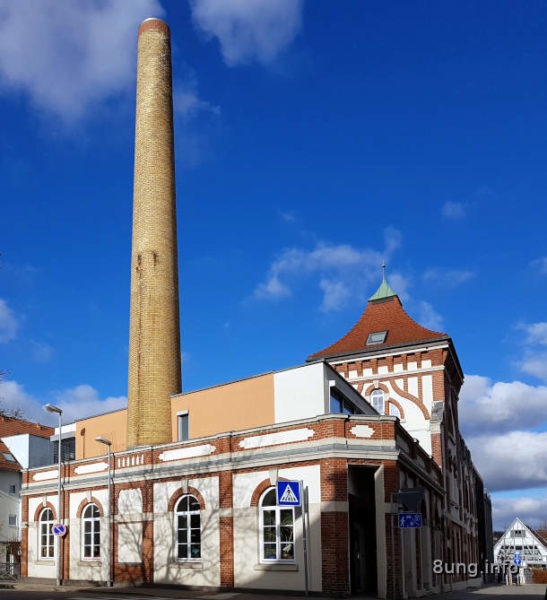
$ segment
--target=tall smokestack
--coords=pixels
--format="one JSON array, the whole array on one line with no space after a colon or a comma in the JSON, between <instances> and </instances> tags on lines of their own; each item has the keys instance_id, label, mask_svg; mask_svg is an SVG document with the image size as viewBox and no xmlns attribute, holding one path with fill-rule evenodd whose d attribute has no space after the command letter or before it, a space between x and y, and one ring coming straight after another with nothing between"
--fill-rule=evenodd
<instances>
[{"instance_id":1,"label":"tall smokestack","mask_svg":"<svg viewBox=\"0 0 547 600\"><path fill-rule=\"evenodd\" d=\"M138 34L138 53L133 221L128 390L128 448L172 441L170 395L181 391L181 375L177 251L172 86L170 35L168 25L160 19L146 19L140 26Z\"/></svg>"}]
</instances>

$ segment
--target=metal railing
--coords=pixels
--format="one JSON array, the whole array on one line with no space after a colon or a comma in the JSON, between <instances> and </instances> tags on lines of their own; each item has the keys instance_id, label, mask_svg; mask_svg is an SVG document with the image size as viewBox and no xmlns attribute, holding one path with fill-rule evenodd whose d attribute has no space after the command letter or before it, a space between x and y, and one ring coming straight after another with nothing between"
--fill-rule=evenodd
<instances>
[{"instance_id":1,"label":"metal railing","mask_svg":"<svg viewBox=\"0 0 547 600\"><path fill-rule=\"evenodd\" d=\"M20 563L14 562L9 562L7 563L0 563L0 580L17 580L20 575Z\"/></svg>"}]
</instances>

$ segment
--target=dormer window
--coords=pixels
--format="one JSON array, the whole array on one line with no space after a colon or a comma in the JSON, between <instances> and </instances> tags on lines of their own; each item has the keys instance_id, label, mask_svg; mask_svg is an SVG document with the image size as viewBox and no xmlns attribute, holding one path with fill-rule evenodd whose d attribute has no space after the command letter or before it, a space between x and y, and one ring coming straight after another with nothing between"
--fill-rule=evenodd
<instances>
[{"instance_id":1,"label":"dormer window","mask_svg":"<svg viewBox=\"0 0 547 600\"><path fill-rule=\"evenodd\" d=\"M375 332L369 333L366 343L367 346L372 345L380 344L384 343L385 340L387 335L387 330L385 331Z\"/></svg>"}]
</instances>

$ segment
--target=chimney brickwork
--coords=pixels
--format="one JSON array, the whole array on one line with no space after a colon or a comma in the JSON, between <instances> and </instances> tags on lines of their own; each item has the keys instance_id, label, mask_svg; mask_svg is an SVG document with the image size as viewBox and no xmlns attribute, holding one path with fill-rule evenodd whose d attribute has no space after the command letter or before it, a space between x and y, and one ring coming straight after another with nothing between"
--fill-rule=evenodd
<instances>
[{"instance_id":1,"label":"chimney brickwork","mask_svg":"<svg viewBox=\"0 0 547 600\"><path fill-rule=\"evenodd\" d=\"M172 441L170 395L181 392L180 326L179 318L176 213L170 32L167 25L158 19L146 19L139 28L138 51L133 222L128 389L128 448Z\"/></svg>"}]
</instances>

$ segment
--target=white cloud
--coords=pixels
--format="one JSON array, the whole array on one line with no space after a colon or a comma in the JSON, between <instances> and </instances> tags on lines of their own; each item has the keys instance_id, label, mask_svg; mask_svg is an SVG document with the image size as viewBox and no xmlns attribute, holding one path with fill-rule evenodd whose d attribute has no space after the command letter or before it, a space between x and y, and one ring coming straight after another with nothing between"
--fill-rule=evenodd
<instances>
[{"instance_id":1,"label":"white cloud","mask_svg":"<svg viewBox=\"0 0 547 600\"><path fill-rule=\"evenodd\" d=\"M321 279L319 286L323 293L323 299L320 308L321 312L329 312L338 310L345 305L351 294L350 290L347 285L340 281L333 281L326 279Z\"/></svg>"},{"instance_id":2,"label":"white cloud","mask_svg":"<svg viewBox=\"0 0 547 600\"><path fill-rule=\"evenodd\" d=\"M228 67L255 61L264 65L272 63L291 43L300 29L303 4L302 0L269 0L265 2L242 0L190 0L192 15L195 24L211 37L216 37L219 41L223 58Z\"/></svg>"},{"instance_id":3,"label":"white cloud","mask_svg":"<svg viewBox=\"0 0 547 600\"><path fill-rule=\"evenodd\" d=\"M490 491L505 490L513 490L547 486L547 462L545 458L547 454L547 432L512 431L504 434L482 435L466 438L467 443L472 452L474 462L483 478L485 485Z\"/></svg>"},{"instance_id":4,"label":"white cloud","mask_svg":"<svg viewBox=\"0 0 547 600\"><path fill-rule=\"evenodd\" d=\"M209 113L216 115L220 115L220 107L212 105L212 104L199 98L197 90L197 85L194 78L183 83L179 82L174 85L173 100L173 109L175 114L182 117L186 120L191 119L199 113Z\"/></svg>"},{"instance_id":5,"label":"white cloud","mask_svg":"<svg viewBox=\"0 0 547 600\"><path fill-rule=\"evenodd\" d=\"M537 323L525 324L519 324L516 328L526 332L527 336L525 343L528 344L536 344L547 345L547 322L535 322Z\"/></svg>"},{"instance_id":6,"label":"white cloud","mask_svg":"<svg viewBox=\"0 0 547 600\"><path fill-rule=\"evenodd\" d=\"M442 331L443 325L443 319L441 315L437 313L431 304L425 301L420 301L418 304L418 315L417 321L423 326L434 331Z\"/></svg>"},{"instance_id":7,"label":"white cloud","mask_svg":"<svg viewBox=\"0 0 547 600\"><path fill-rule=\"evenodd\" d=\"M289 297L292 292L291 287L302 283L305 278L317 278L317 284L323 293L320 310L327 312L341 309L352 297L362 301L367 290L370 292L370 284L379 284L381 276L380 267L382 263L400 244L400 233L390 227L385 233L385 251L381 252L367 248L361 249L345 244L333 244L326 242L320 242L313 249L289 248L283 251L272 264L264 281L255 288L253 297L262 300L275 300ZM406 283L400 275L394 274L390 276L390 281L397 281L402 289L406 289Z\"/></svg>"},{"instance_id":8,"label":"white cloud","mask_svg":"<svg viewBox=\"0 0 547 600\"><path fill-rule=\"evenodd\" d=\"M38 342L34 340L30 342L31 356L33 361L40 363L45 363L51 360L54 354L54 350L53 347L46 343Z\"/></svg>"},{"instance_id":9,"label":"white cloud","mask_svg":"<svg viewBox=\"0 0 547 600\"><path fill-rule=\"evenodd\" d=\"M55 401L53 403L63 409L64 418L69 422L91 416L105 413L127 407L127 399L125 396L100 398L98 391L90 385L83 384L75 387L60 391L54 393Z\"/></svg>"},{"instance_id":10,"label":"white cloud","mask_svg":"<svg viewBox=\"0 0 547 600\"><path fill-rule=\"evenodd\" d=\"M543 526L546 521L547 509L547 489L540 490L541 497L522 496L514 498L492 497L494 529L499 531L507 529L507 528L517 516L529 526L533 528L539 528Z\"/></svg>"},{"instance_id":11,"label":"white cloud","mask_svg":"<svg viewBox=\"0 0 547 600\"><path fill-rule=\"evenodd\" d=\"M523 372L543 380L547 381L547 353L541 353L536 355L528 354L523 360L518 363L519 367Z\"/></svg>"},{"instance_id":12,"label":"white cloud","mask_svg":"<svg viewBox=\"0 0 547 600\"><path fill-rule=\"evenodd\" d=\"M466 216L466 208L465 203L446 201L442 208L442 214L445 218L457 220L462 219Z\"/></svg>"},{"instance_id":13,"label":"white cloud","mask_svg":"<svg viewBox=\"0 0 547 600\"><path fill-rule=\"evenodd\" d=\"M0 402L4 408L21 410L25 419L42 423L55 425L58 419L43 409L43 404L50 402L63 410L63 422L68 423L76 420L126 407L128 400L124 397L109 397L101 399L98 392L91 385L82 385L48 394L48 398L39 400L25 391L24 387L12 379L0 382Z\"/></svg>"},{"instance_id":14,"label":"white cloud","mask_svg":"<svg viewBox=\"0 0 547 600\"><path fill-rule=\"evenodd\" d=\"M6 343L11 341L16 338L19 324L15 315L4 300L0 299L0 343Z\"/></svg>"},{"instance_id":15,"label":"white cloud","mask_svg":"<svg viewBox=\"0 0 547 600\"><path fill-rule=\"evenodd\" d=\"M132 0L130 8L127 3L114 0L91 1L43 0L36 2L0 0L0 84L3 91L24 92L35 106L59 117L66 122L72 122L84 116L91 105L124 92L134 82L137 29L140 22L146 17L161 16L164 12L158 0Z\"/></svg>"},{"instance_id":16,"label":"white cloud","mask_svg":"<svg viewBox=\"0 0 547 600\"><path fill-rule=\"evenodd\" d=\"M543 275L547 275L547 257L543 257L536 260L532 261L533 266L538 268L539 272Z\"/></svg>"},{"instance_id":17,"label":"white cloud","mask_svg":"<svg viewBox=\"0 0 547 600\"><path fill-rule=\"evenodd\" d=\"M470 270L448 270L437 268L432 268L425 271L423 278L426 283L432 283L446 287L455 287L464 283L475 277L477 274Z\"/></svg>"},{"instance_id":18,"label":"white cloud","mask_svg":"<svg viewBox=\"0 0 547 600\"><path fill-rule=\"evenodd\" d=\"M543 422L547 422L547 386L534 386L518 381L492 383L491 378L475 375L466 375L458 406L460 426L465 435L481 432L492 432L499 433L512 430L535 427Z\"/></svg>"}]
</instances>

